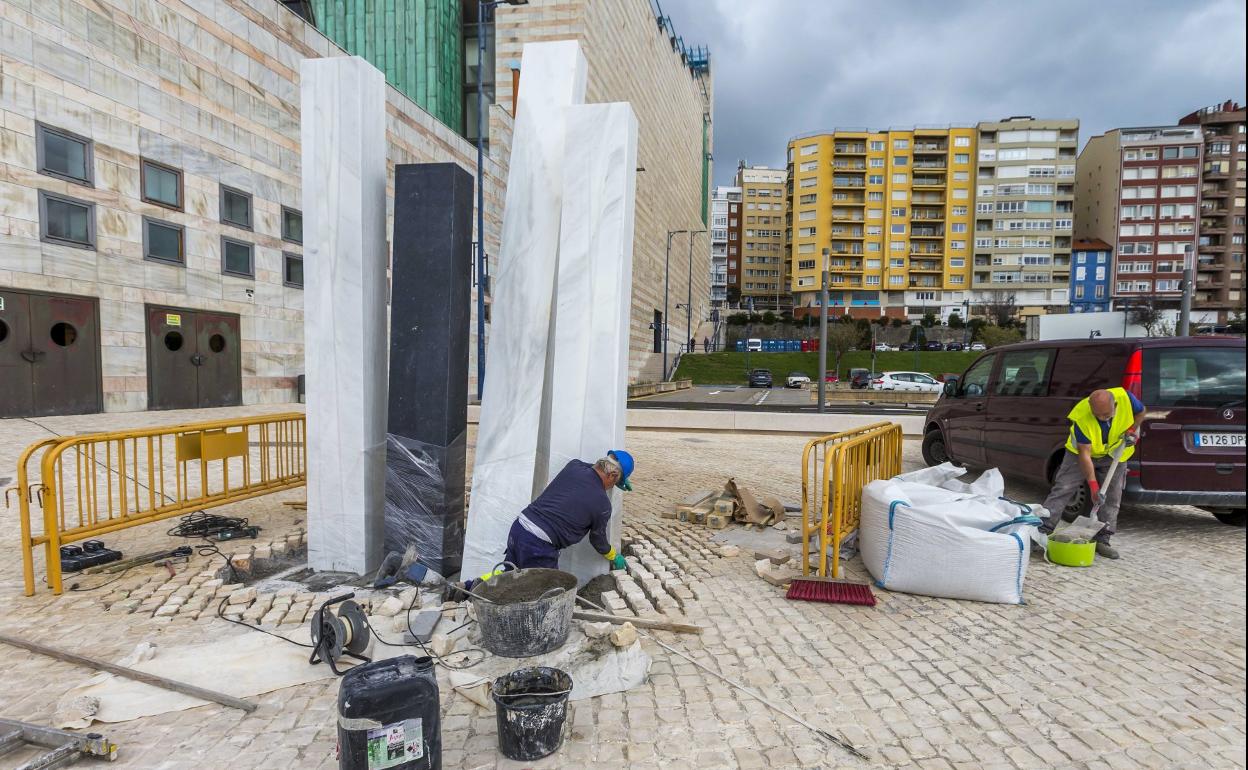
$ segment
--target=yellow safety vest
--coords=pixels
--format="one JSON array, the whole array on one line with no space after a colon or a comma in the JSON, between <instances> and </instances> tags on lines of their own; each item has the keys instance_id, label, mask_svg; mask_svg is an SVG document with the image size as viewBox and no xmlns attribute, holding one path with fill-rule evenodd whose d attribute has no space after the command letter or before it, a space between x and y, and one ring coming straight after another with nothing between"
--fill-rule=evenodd
<instances>
[{"instance_id":1,"label":"yellow safety vest","mask_svg":"<svg viewBox=\"0 0 1248 770\"><path fill-rule=\"evenodd\" d=\"M1068 417L1072 424L1066 447L1071 453L1078 453L1079 447L1075 435L1075 425L1091 442L1091 455L1094 459L1111 455L1121 444L1125 434L1135 422L1135 416L1128 393L1123 387L1109 388L1109 393L1113 396L1116 406L1108 433L1109 443L1102 442L1102 426L1093 412L1088 398L1084 398L1069 412ZM1134 454L1134 447L1125 447L1119 460L1125 461Z\"/></svg>"}]
</instances>

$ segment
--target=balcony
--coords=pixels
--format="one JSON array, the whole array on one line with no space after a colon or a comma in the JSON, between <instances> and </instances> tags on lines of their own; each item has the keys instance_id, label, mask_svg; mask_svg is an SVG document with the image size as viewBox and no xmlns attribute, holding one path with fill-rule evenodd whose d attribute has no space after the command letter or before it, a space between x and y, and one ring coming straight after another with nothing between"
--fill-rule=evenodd
<instances>
[{"instance_id":1,"label":"balcony","mask_svg":"<svg viewBox=\"0 0 1248 770\"><path fill-rule=\"evenodd\" d=\"M948 148L946 144L941 142L916 142L914 146L914 153L919 154L946 153Z\"/></svg>"},{"instance_id":2,"label":"balcony","mask_svg":"<svg viewBox=\"0 0 1248 770\"><path fill-rule=\"evenodd\" d=\"M942 159L938 160L916 160L913 166L914 168L944 170L947 168L946 162Z\"/></svg>"},{"instance_id":3,"label":"balcony","mask_svg":"<svg viewBox=\"0 0 1248 770\"><path fill-rule=\"evenodd\" d=\"M1222 272L1228 268L1228 264L1220 260L1208 260L1202 259L1198 261L1196 268L1197 272Z\"/></svg>"},{"instance_id":4,"label":"balcony","mask_svg":"<svg viewBox=\"0 0 1248 770\"><path fill-rule=\"evenodd\" d=\"M834 210L831 218L833 223L851 223L864 221L864 217L859 212L837 211Z\"/></svg>"},{"instance_id":5,"label":"balcony","mask_svg":"<svg viewBox=\"0 0 1248 770\"><path fill-rule=\"evenodd\" d=\"M1229 190L1220 186L1212 186L1202 188L1202 198L1226 198L1229 194Z\"/></svg>"},{"instance_id":6,"label":"balcony","mask_svg":"<svg viewBox=\"0 0 1248 770\"><path fill-rule=\"evenodd\" d=\"M941 187L945 187L945 178L942 176L914 176L912 182L912 187L916 188Z\"/></svg>"},{"instance_id":7,"label":"balcony","mask_svg":"<svg viewBox=\"0 0 1248 770\"><path fill-rule=\"evenodd\" d=\"M862 271L861 263L846 264L838 265L833 262L828 269L830 273L846 274L847 273L857 273Z\"/></svg>"},{"instance_id":8,"label":"balcony","mask_svg":"<svg viewBox=\"0 0 1248 770\"><path fill-rule=\"evenodd\" d=\"M930 272L941 273L943 270L941 263L936 261L919 261L911 260L909 268L911 272Z\"/></svg>"},{"instance_id":9,"label":"balcony","mask_svg":"<svg viewBox=\"0 0 1248 770\"><path fill-rule=\"evenodd\" d=\"M911 222L925 221L944 222L944 211L920 211L916 210L912 213Z\"/></svg>"},{"instance_id":10,"label":"balcony","mask_svg":"<svg viewBox=\"0 0 1248 770\"><path fill-rule=\"evenodd\" d=\"M834 144L834 153L841 154L865 155L867 151L866 144L859 144L842 143L838 144Z\"/></svg>"},{"instance_id":11,"label":"balcony","mask_svg":"<svg viewBox=\"0 0 1248 770\"><path fill-rule=\"evenodd\" d=\"M1225 282L1222 280L1200 280L1198 279L1195 284L1196 288L1202 290L1217 289L1221 289L1225 286Z\"/></svg>"},{"instance_id":12,"label":"balcony","mask_svg":"<svg viewBox=\"0 0 1248 770\"><path fill-rule=\"evenodd\" d=\"M907 286L910 288L939 288L940 282L934 278L912 278Z\"/></svg>"},{"instance_id":13,"label":"balcony","mask_svg":"<svg viewBox=\"0 0 1248 770\"><path fill-rule=\"evenodd\" d=\"M865 187L865 181L862 179L858 179L847 177L839 177L834 179L833 186L835 188L848 188L852 189Z\"/></svg>"},{"instance_id":14,"label":"balcony","mask_svg":"<svg viewBox=\"0 0 1248 770\"><path fill-rule=\"evenodd\" d=\"M944 204L943 196L937 193L917 193L912 196L912 203L917 205L928 204Z\"/></svg>"},{"instance_id":15,"label":"balcony","mask_svg":"<svg viewBox=\"0 0 1248 770\"><path fill-rule=\"evenodd\" d=\"M838 170L866 170L866 164L861 161L835 160L832 164L832 168Z\"/></svg>"},{"instance_id":16,"label":"balcony","mask_svg":"<svg viewBox=\"0 0 1248 770\"><path fill-rule=\"evenodd\" d=\"M943 227L912 227L911 238L944 238L944 231Z\"/></svg>"},{"instance_id":17,"label":"balcony","mask_svg":"<svg viewBox=\"0 0 1248 770\"><path fill-rule=\"evenodd\" d=\"M912 256L929 257L939 257L943 255L943 250L940 246L928 247L912 246L912 247L909 253Z\"/></svg>"}]
</instances>

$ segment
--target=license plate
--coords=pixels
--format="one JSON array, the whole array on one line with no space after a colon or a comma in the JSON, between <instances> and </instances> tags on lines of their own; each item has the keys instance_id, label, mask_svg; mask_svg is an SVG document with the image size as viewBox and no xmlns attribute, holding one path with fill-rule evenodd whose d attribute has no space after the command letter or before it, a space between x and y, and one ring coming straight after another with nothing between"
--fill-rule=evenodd
<instances>
[{"instance_id":1,"label":"license plate","mask_svg":"<svg viewBox=\"0 0 1248 770\"><path fill-rule=\"evenodd\" d=\"M1242 448L1246 446L1244 433L1212 433L1198 432L1193 434L1194 446L1199 447L1234 448Z\"/></svg>"}]
</instances>

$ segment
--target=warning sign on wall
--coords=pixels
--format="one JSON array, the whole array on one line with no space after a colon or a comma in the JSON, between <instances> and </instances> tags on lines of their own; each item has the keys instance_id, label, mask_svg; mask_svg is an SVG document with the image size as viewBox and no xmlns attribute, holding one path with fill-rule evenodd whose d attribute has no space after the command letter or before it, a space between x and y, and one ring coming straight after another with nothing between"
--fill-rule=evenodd
<instances>
[{"instance_id":1,"label":"warning sign on wall","mask_svg":"<svg viewBox=\"0 0 1248 770\"><path fill-rule=\"evenodd\" d=\"M166 324L170 326L181 326L182 319L180 314L166 314Z\"/></svg>"}]
</instances>

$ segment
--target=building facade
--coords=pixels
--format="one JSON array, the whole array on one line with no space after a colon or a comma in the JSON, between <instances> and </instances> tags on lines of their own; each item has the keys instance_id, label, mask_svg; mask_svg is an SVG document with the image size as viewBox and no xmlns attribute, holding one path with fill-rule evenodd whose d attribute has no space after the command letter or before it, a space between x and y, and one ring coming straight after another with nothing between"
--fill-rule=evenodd
<instances>
[{"instance_id":1,"label":"building facade","mask_svg":"<svg viewBox=\"0 0 1248 770\"><path fill-rule=\"evenodd\" d=\"M1111 293L1115 309L1125 309L1145 303L1164 308L1177 308L1180 302L1185 255L1196 252L1198 241L1201 171L1205 140L1199 126L1119 128L1089 139L1079 157L1076 187L1076 234L1081 239L1099 239L1113 246L1115 254Z\"/></svg>"},{"instance_id":2,"label":"building facade","mask_svg":"<svg viewBox=\"0 0 1248 770\"><path fill-rule=\"evenodd\" d=\"M821 273L825 252L830 279L829 305L834 313L865 317L920 318L928 312L945 318L969 300L972 280L971 249L975 181L976 131L972 126L879 131L847 129L795 138L788 143L786 251L792 265L790 284L797 316L818 311Z\"/></svg>"},{"instance_id":3,"label":"building facade","mask_svg":"<svg viewBox=\"0 0 1248 770\"><path fill-rule=\"evenodd\" d=\"M495 11L494 78L497 104L508 105L524 97L522 52L525 42L578 39L588 62L587 103L627 101L631 104L639 123L630 346L630 381L658 381L662 375L662 330L667 329L669 351L676 351L690 338L702 339L711 333L709 224L713 94L709 54L703 49L686 49L667 16L657 17L649 0L532 0L521 6L500 5ZM673 230L694 231L692 245L684 234L674 237L669 262L666 247L666 232ZM514 92L512 67L520 66L518 95ZM682 306L692 295L689 315Z\"/></svg>"},{"instance_id":4,"label":"building facade","mask_svg":"<svg viewBox=\"0 0 1248 770\"><path fill-rule=\"evenodd\" d=\"M791 297L786 279L787 261L784 255L785 189L786 175L784 171L763 166L749 166L739 162L735 183L741 193L742 207L740 229L740 253L739 280L740 300L743 305L751 303L756 310L786 311L792 308Z\"/></svg>"},{"instance_id":5,"label":"building facade","mask_svg":"<svg viewBox=\"0 0 1248 770\"><path fill-rule=\"evenodd\" d=\"M345 54L342 50L277 0L220 0L179 7L153 3L102 7L85 0L20 7L8 3L0 43L0 264L1 321L14 333L1 336L0 355L7 392L20 391L9 411L19 414L133 410L295 401L303 362L299 60ZM392 215L394 163L453 162L475 174L475 148L395 89L387 92L387 147ZM496 243L501 205L502 165L486 161L487 244Z\"/></svg>"},{"instance_id":6,"label":"building facade","mask_svg":"<svg viewBox=\"0 0 1248 770\"><path fill-rule=\"evenodd\" d=\"M1069 294L1070 298L1069 312L1078 313L1107 311L1111 309L1110 296L1110 275L1113 264L1113 246L1101 240L1079 240L1072 244L1072 267L1070 275Z\"/></svg>"},{"instance_id":7,"label":"building facade","mask_svg":"<svg viewBox=\"0 0 1248 770\"><path fill-rule=\"evenodd\" d=\"M735 226L740 213L741 189L736 187L716 186L712 192L710 241L711 261L710 296L712 309L726 308L728 301L729 273L729 228L730 214ZM740 241L732 239L733 268L736 268L737 247Z\"/></svg>"},{"instance_id":8,"label":"building facade","mask_svg":"<svg viewBox=\"0 0 1248 770\"><path fill-rule=\"evenodd\" d=\"M1069 301L1075 182L1079 124L1077 120L1039 120L1024 116L978 124L973 287L975 296L971 301L997 301L997 295L1006 294L1022 316L1065 311Z\"/></svg>"},{"instance_id":9,"label":"building facade","mask_svg":"<svg viewBox=\"0 0 1248 770\"><path fill-rule=\"evenodd\" d=\"M1192 112L1179 120L1179 124L1199 126L1203 130L1205 143L1201 177L1197 258L1193 305L1196 309L1217 311L1219 321L1226 321L1231 313L1243 313L1245 305L1245 267L1244 263L1246 174L1245 169L1245 108L1229 100L1224 103Z\"/></svg>"}]
</instances>

